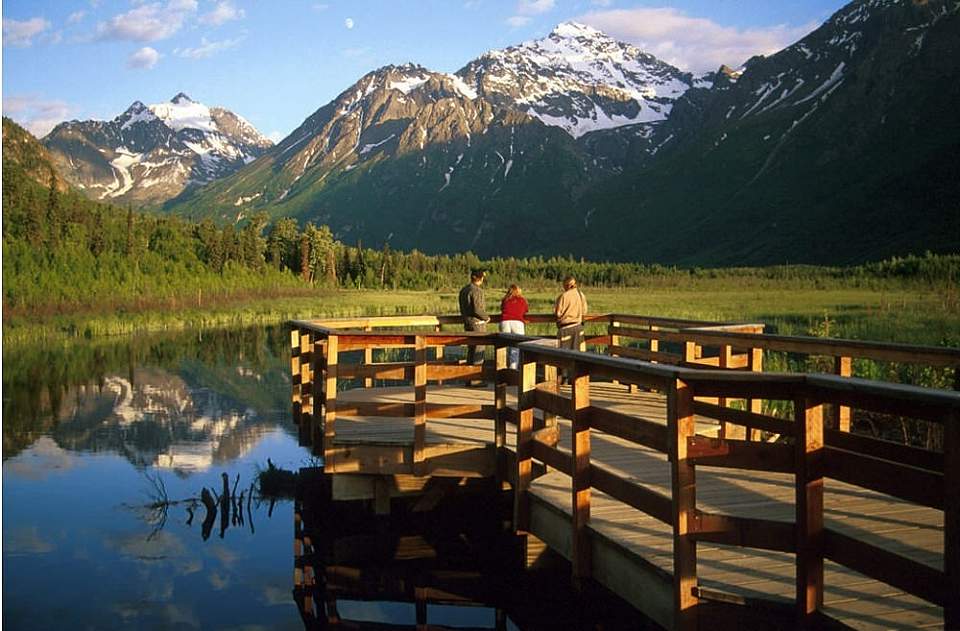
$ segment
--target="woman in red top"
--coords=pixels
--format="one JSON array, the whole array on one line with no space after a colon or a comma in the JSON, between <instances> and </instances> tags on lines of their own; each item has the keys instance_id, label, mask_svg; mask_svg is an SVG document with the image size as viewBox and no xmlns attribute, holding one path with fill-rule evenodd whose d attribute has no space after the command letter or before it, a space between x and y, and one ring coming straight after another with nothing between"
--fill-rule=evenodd
<instances>
[{"instance_id":1,"label":"woman in red top","mask_svg":"<svg viewBox=\"0 0 960 631\"><path fill-rule=\"evenodd\" d=\"M512 283L501 302L501 310L502 314L500 328L501 332L520 334L525 334L525 317L528 311L528 304L518 285ZM511 346L508 350L509 367L517 370L519 361L519 349Z\"/></svg>"}]
</instances>

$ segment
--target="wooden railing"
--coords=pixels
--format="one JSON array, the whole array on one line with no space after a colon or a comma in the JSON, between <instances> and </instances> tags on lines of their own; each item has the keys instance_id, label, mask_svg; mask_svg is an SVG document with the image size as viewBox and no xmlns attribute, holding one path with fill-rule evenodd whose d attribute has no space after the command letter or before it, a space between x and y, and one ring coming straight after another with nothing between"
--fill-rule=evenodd
<instances>
[{"instance_id":1,"label":"wooden railing","mask_svg":"<svg viewBox=\"0 0 960 631\"><path fill-rule=\"evenodd\" d=\"M572 561L574 577L585 578L592 574L588 532L593 488L673 527L675 625L679 628L697 628L697 543L701 541L788 552L796 554L796 608L802 623L814 625L823 603L824 559L831 560L944 608L947 629L960 625L960 393L822 375L748 374L657 365L601 357L521 342L515 519L518 530L528 529L530 512L529 492L534 460L570 476ZM945 512L943 571L825 527L823 483L825 476ZM696 465L786 473L794 476L796 515L792 523L705 512L697 508ZM901 414L944 425L944 452L929 451L825 429L823 406L829 404ZM736 419L749 427L774 431L789 440L776 443L760 443L695 435L694 414L710 416L721 409L696 404L699 396L792 400L795 411L792 421L745 412ZM670 495L623 478L591 460L591 433L595 429L667 454L672 480ZM590 380L613 380L663 392L668 399L666 426L590 405ZM572 439L567 450L533 432L534 409L561 415L572 422ZM536 381L546 365L573 374L569 396L560 396L552 381Z\"/></svg>"},{"instance_id":2,"label":"wooden railing","mask_svg":"<svg viewBox=\"0 0 960 631\"><path fill-rule=\"evenodd\" d=\"M813 624L823 604L823 565L826 558L942 607L947 628L960 627L960 393L858 379L842 375L761 373L763 351L829 355L848 365L851 357L960 367L959 350L851 341L762 335L758 325L713 324L612 314L591 317L592 326L607 326L606 335L587 337L615 355L629 355L624 338L649 340L647 361L558 349L529 337L495 333L450 333L441 327L459 323L459 318L444 316L357 319L292 323L293 412L304 443L331 455L338 415L414 418L412 468L395 471L426 474L425 436L428 418L461 417L494 419L491 441L497 450L505 450L508 425L516 426L515 466L509 477L515 484L515 526L526 531L531 513L528 494L536 462L571 476L573 573L578 579L591 576L590 549L587 538L593 488L673 527L675 626L694 629L701 592L697 585L697 544L701 541L795 553L797 574L796 608L802 622ZM944 512L943 571L824 526L823 481L826 476ZM700 465L784 473L794 476L796 515L792 523L705 512L697 507L696 467ZM591 431L600 431L666 454L673 479L669 495L643 485L590 461ZM842 424L826 423L825 409L869 411L921 419L943 427L943 450L927 450L847 432ZM667 425L590 405L590 383L606 380L666 394ZM339 403L337 386L350 378L369 386L373 379L402 379L415 389L413 403ZM481 378L495 383L492 404L436 404L427 402L427 383ZM495 346L495 361L471 367L444 356L444 348L467 345ZM744 429L709 438L695 434L694 415ZM371 363L374 349L412 349L412 360ZM794 417L786 419L762 413L761 401L791 401ZM556 417L571 419L573 440L568 449L560 449ZM521 348L520 370L507 369L507 346ZM571 376L570 396L562 396L555 377L561 368ZM782 438L773 444L748 440L762 431ZM660 341L683 348L680 357L658 350ZM516 386L518 408L507 406L507 390ZM344 364L344 356L362 350L363 358ZM749 402L743 409L727 407L735 399ZM408 330L373 330L383 326Z\"/></svg>"}]
</instances>

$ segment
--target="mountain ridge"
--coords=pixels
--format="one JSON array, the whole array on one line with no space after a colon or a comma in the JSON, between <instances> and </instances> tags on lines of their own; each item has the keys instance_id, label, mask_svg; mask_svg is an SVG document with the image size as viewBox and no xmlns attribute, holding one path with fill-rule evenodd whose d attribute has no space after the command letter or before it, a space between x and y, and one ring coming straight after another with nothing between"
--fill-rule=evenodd
<instances>
[{"instance_id":1,"label":"mountain ridge","mask_svg":"<svg viewBox=\"0 0 960 631\"><path fill-rule=\"evenodd\" d=\"M191 185L204 184L229 174L252 161L271 145L248 121L224 108L204 106L181 91L169 101L148 106L137 99L122 113L110 121L70 121L59 124L41 140L68 181L94 199L155 205L175 196Z\"/></svg>"}]
</instances>

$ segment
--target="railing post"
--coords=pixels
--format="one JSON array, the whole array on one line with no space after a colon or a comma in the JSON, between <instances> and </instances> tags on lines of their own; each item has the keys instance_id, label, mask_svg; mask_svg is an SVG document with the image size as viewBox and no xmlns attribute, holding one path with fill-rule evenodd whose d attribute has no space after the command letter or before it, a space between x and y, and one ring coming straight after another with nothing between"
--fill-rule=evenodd
<instances>
[{"instance_id":1,"label":"railing post","mask_svg":"<svg viewBox=\"0 0 960 631\"><path fill-rule=\"evenodd\" d=\"M305 440L311 448L315 447L313 442L314 408L313 375L312 367L313 353L313 334L309 331L301 331L300 338L299 364L300 370L300 431Z\"/></svg>"},{"instance_id":2,"label":"railing post","mask_svg":"<svg viewBox=\"0 0 960 631\"><path fill-rule=\"evenodd\" d=\"M590 379L587 367L577 362L573 366L573 378L571 386L572 430L572 554L573 578L576 586L581 587L583 579L589 578L592 574L592 565L590 540L587 528L590 519L591 487L590 462L590 422L587 410L590 404Z\"/></svg>"},{"instance_id":3,"label":"railing post","mask_svg":"<svg viewBox=\"0 0 960 631\"><path fill-rule=\"evenodd\" d=\"M364 366L370 366L372 363L373 353L373 349L367 346L364 350L363 362ZM364 388L368 389L373 386L373 377L364 377ZM368 332L373 330L373 326L366 326L363 330Z\"/></svg>"},{"instance_id":4,"label":"railing post","mask_svg":"<svg viewBox=\"0 0 960 631\"><path fill-rule=\"evenodd\" d=\"M944 419L944 487L945 491L944 504L944 572L946 576L948 597L944 605L944 629L960 629L960 412L955 411Z\"/></svg>"},{"instance_id":5,"label":"railing post","mask_svg":"<svg viewBox=\"0 0 960 631\"><path fill-rule=\"evenodd\" d=\"M499 453L506 445L506 417L507 372L509 367L508 356L509 348L502 342L497 342L495 354L495 383L494 394L495 400L494 439L499 461Z\"/></svg>"},{"instance_id":6,"label":"railing post","mask_svg":"<svg viewBox=\"0 0 960 631\"><path fill-rule=\"evenodd\" d=\"M833 403L831 413L832 427L842 432L849 432L851 423L851 407ZM850 377L852 374L852 361L851 357L837 356L834 362L834 374L843 377Z\"/></svg>"},{"instance_id":7,"label":"railing post","mask_svg":"<svg viewBox=\"0 0 960 631\"><path fill-rule=\"evenodd\" d=\"M813 618L823 606L824 569L823 548L823 493L824 489L823 474L824 441L823 434L823 404L805 398L795 400L796 452L795 493L796 523L796 595L797 613L801 626L812 624Z\"/></svg>"},{"instance_id":8,"label":"railing post","mask_svg":"<svg viewBox=\"0 0 960 631\"><path fill-rule=\"evenodd\" d=\"M695 466L687 459L688 438L695 435L695 423L693 411L693 392L688 383L677 379L668 390L668 412L667 417L672 480L673 569L674 597L674 629L696 629L698 597L693 593L697 583L697 546L690 534L696 509L696 489Z\"/></svg>"},{"instance_id":9,"label":"railing post","mask_svg":"<svg viewBox=\"0 0 960 631\"><path fill-rule=\"evenodd\" d=\"M324 368L324 387L322 393L324 415L323 430L323 442L324 466L327 471L334 472L336 467L334 451L337 386L338 360L338 336L330 334L327 338L323 364Z\"/></svg>"},{"instance_id":10,"label":"railing post","mask_svg":"<svg viewBox=\"0 0 960 631\"><path fill-rule=\"evenodd\" d=\"M417 476L425 475L425 446L427 418L426 414L427 400L427 369L426 344L423 336L417 335L415 339L414 396L414 435L413 458L413 473Z\"/></svg>"},{"instance_id":11,"label":"railing post","mask_svg":"<svg viewBox=\"0 0 960 631\"><path fill-rule=\"evenodd\" d=\"M441 343L435 347L435 360L440 363L444 357L445 348ZM442 329L441 325L437 324L434 328L434 333L440 333ZM443 385L443 380L438 380L437 383L438 387Z\"/></svg>"},{"instance_id":12,"label":"railing post","mask_svg":"<svg viewBox=\"0 0 960 631\"><path fill-rule=\"evenodd\" d=\"M615 334L619 324L614 318L613 315L610 314L607 331L609 339L609 343L607 353L611 357L615 356L614 347L620 346L620 336ZM614 380L611 382L615 385L619 385L619 380Z\"/></svg>"},{"instance_id":13,"label":"railing post","mask_svg":"<svg viewBox=\"0 0 960 631\"><path fill-rule=\"evenodd\" d=\"M534 408L534 393L536 386L536 362L530 362L525 352L521 347L520 356L520 379L518 391L518 416L516 458L517 464L514 515L515 530L521 534L529 531L530 508L528 491L532 478L532 440Z\"/></svg>"},{"instance_id":14,"label":"railing post","mask_svg":"<svg viewBox=\"0 0 960 631\"><path fill-rule=\"evenodd\" d=\"M749 352L748 367L751 372L763 372L763 348L750 348ZM762 399L752 398L747 399L747 410L752 413L758 414L762 414ZM754 441L759 441L761 436L760 430L752 428L748 430L748 439Z\"/></svg>"},{"instance_id":15,"label":"railing post","mask_svg":"<svg viewBox=\"0 0 960 631\"><path fill-rule=\"evenodd\" d=\"M746 427L722 421L721 424L721 434L723 438L730 439L745 439L747 435ZM729 369L732 363L733 353L733 349L731 345L722 345L720 348L719 363L719 369ZM718 405L721 407L727 407L729 400L725 397L718 397Z\"/></svg>"},{"instance_id":16,"label":"railing post","mask_svg":"<svg viewBox=\"0 0 960 631\"><path fill-rule=\"evenodd\" d=\"M291 329L291 381L292 385L291 400L291 411L293 423L300 426L301 401L300 362L300 329L297 327ZM301 433L301 445L302 443L302 431Z\"/></svg>"},{"instance_id":17,"label":"railing post","mask_svg":"<svg viewBox=\"0 0 960 631\"><path fill-rule=\"evenodd\" d=\"M554 392L559 392L559 372L556 365L544 364L544 381L552 386ZM558 425L557 414L542 410L543 427L555 427ZM541 428L535 425L536 430ZM559 432L556 439L559 441Z\"/></svg>"}]
</instances>

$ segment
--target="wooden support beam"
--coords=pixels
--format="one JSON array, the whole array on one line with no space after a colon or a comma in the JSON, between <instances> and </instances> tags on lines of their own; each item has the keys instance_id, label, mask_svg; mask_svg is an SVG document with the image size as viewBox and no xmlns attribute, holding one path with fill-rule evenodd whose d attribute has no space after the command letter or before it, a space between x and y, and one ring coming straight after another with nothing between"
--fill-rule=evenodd
<instances>
[{"instance_id":1,"label":"wooden support beam","mask_svg":"<svg viewBox=\"0 0 960 631\"><path fill-rule=\"evenodd\" d=\"M295 327L291 329L291 381L292 385L291 408L292 419L294 424L300 425L301 402L300 361L300 332L299 328Z\"/></svg>"},{"instance_id":2,"label":"wooden support beam","mask_svg":"<svg viewBox=\"0 0 960 631\"><path fill-rule=\"evenodd\" d=\"M514 528L519 533L527 533L529 529L530 511L530 501L528 492L532 479L532 438L534 414L534 399L536 387L536 364L525 349L521 349L520 358L520 383L518 395L518 416L516 457L517 469L516 477L517 485L514 495Z\"/></svg>"},{"instance_id":3,"label":"wooden support beam","mask_svg":"<svg viewBox=\"0 0 960 631\"><path fill-rule=\"evenodd\" d=\"M544 373L544 378L547 383L554 384L558 390L559 388L559 372L556 366L547 364L543 367ZM542 410L544 427L558 427L558 418L557 414L548 410Z\"/></svg>"},{"instance_id":4,"label":"wooden support beam","mask_svg":"<svg viewBox=\"0 0 960 631\"><path fill-rule=\"evenodd\" d=\"M745 426L722 421L720 429L720 435L725 438L738 440L745 439L747 435L747 431ZM726 344L720 347L718 367L723 370L727 370L732 368L733 358L733 346ZM718 406L722 408L727 408L730 400L726 397L720 397L718 401Z\"/></svg>"},{"instance_id":5,"label":"wooden support beam","mask_svg":"<svg viewBox=\"0 0 960 631\"><path fill-rule=\"evenodd\" d=\"M335 335L330 335L327 339L326 348L324 354L324 379L323 400L324 416L322 449L324 456L324 467L330 472L336 471L336 463L334 453L334 442L336 434L335 425L337 411L336 400L337 393L339 338Z\"/></svg>"},{"instance_id":6,"label":"wooden support beam","mask_svg":"<svg viewBox=\"0 0 960 631\"><path fill-rule=\"evenodd\" d=\"M795 404L796 442L795 504L796 510L796 600L798 619L801 626L809 626L818 615L823 606L824 568L823 532L824 528L823 507L823 469L824 449L823 426L823 408L821 404L808 399L796 399Z\"/></svg>"},{"instance_id":7,"label":"wooden support beam","mask_svg":"<svg viewBox=\"0 0 960 631\"><path fill-rule=\"evenodd\" d=\"M499 450L504 449L506 445L506 417L507 383L504 378L508 367L508 347L498 343L495 350L496 378L494 392L495 401L494 438L495 447Z\"/></svg>"},{"instance_id":8,"label":"wooden support beam","mask_svg":"<svg viewBox=\"0 0 960 631\"><path fill-rule=\"evenodd\" d=\"M414 359L415 363L414 372L414 435L413 458L413 474L417 476L425 475L425 453L427 410L427 347L423 336L416 336Z\"/></svg>"},{"instance_id":9,"label":"wooden support beam","mask_svg":"<svg viewBox=\"0 0 960 631\"><path fill-rule=\"evenodd\" d=\"M822 457L822 473L829 477L891 495L907 501L938 509L943 509L945 485L944 475L935 471L913 467L855 452L827 446Z\"/></svg>"},{"instance_id":10,"label":"wooden support beam","mask_svg":"<svg viewBox=\"0 0 960 631\"><path fill-rule=\"evenodd\" d=\"M363 358L363 365L371 365L373 362L373 348L368 347L363 350L364 357ZM364 388L371 388L373 385L373 379L370 377L366 377L364 380ZM372 326L363 327L365 331L372 331Z\"/></svg>"},{"instance_id":11,"label":"wooden support beam","mask_svg":"<svg viewBox=\"0 0 960 631\"><path fill-rule=\"evenodd\" d=\"M769 443L753 443L743 440L720 439L701 436L692 436L687 439L688 445L687 457L697 465L788 473L793 473L795 465L793 448L787 444Z\"/></svg>"},{"instance_id":12,"label":"wooden support beam","mask_svg":"<svg viewBox=\"0 0 960 631\"><path fill-rule=\"evenodd\" d=\"M943 498L944 514L944 567L946 578L948 598L944 604L944 627L948 629L960 628L960 412L955 411L944 419L944 494Z\"/></svg>"},{"instance_id":13,"label":"wooden support beam","mask_svg":"<svg viewBox=\"0 0 960 631\"><path fill-rule=\"evenodd\" d=\"M793 422L778 418L731 408L721 408L717 405L700 401L694 401L694 412L698 415L720 420L727 419L749 428L753 431L766 431L787 436L792 436L794 432Z\"/></svg>"},{"instance_id":14,"label":"wooden support beam","mask_svg":"<svg viewBox=\"0 0 960 631\"><path fill-rule=\"evenodd\" d=\"M313 373L311 364L313 357L313 334L309 332L301 332L300 339L299 365L300 369L300 422L303 429L303 434L306 438L307 446L313 445L314 402Z\"/></svg>"},{"instance_id":15,"label":"wooden support beam","mask_svg":"<svg viewBox=\"0 0 960 631\"><path fill-rule=\"evenodd\" d=\"M706 513L697 511L693 524L693 532L696 539L700 541L786 552L795 552L795 533L793 524L770 520L739 517L728 515Z\"/></svg>"},{"instance_id":16,"label":"wooden support beam","mask_svg":"<svg viewBox=\"0 0 960 631\"><path fill-rule=\"evenodd\" d=\"M698 598L694 594L694 589L697 585L697 546L695 538L691 534L696 508L696 489L695 466L687 457L688 437L695 435L695 423L693 411L693 391L687 383L678 379L668 391L667 408L667 424L670 440L670 455L672 482L673 566L674 628L681 630L696 630L698 626L697 613ZM692 353L694 344L686 343L686 352Z\"/></svg>"},{"instance_id":17,"label":"wooden support beam","mask_svg":"<svg viewBox=\"0 0 960 631\"><path fill-rule=\"evenodd\" d=\"M582 580L592 576L591 557L591 547L588 528L591 506L590 425L587 410L590 404L590 385L589 366L578 361L574 366L573 377L571 386L572 430L572 553L573 576L576 586L582 586Z\"/></svg>"},{"instance_id":18,"label":"wooden support beam","mask_svg":"<svg viewBox=\"0 0 960 631\"><path fill-rule=\"evenodd\" d=\"M666 426L649 420L623 413L603 408L592 406L589 411L591 427L612 435L646 446L664 453L668 452L668 431Z\"/></svg>"},{"instance_id":19,"label":"wooden support beam","mask_svg":"<svg viewBox=\"0 0 960 631\"><path fill-rule=\"evenodd\" d=\"M831 427L842 432L849 432L851 423L851 407L838 404L831 405ZM852 376L852 358L847 356L838 356L834 358L834 374L843 377L848 377Z\"/></svg>"},{"instance_id":20,"label":"wooden support beam","mask_svg":"<svg viewBox=\"0 0 960 631\"><path fill-rule=\"evenodd\" d=\"M763 348L750 348L748 352L748 370L752 372L763 372ZM747 398L747 412L758 415L762 414L762 399L756 398ZM759 441L761 437L761 429L757 428L749 428L747 434L749 440L755 441Z\"/></svg>"},{"instance_id":21,"label":"wooden support beam","mask_svg":"<svg viewBox=\"0 0 960 631\"><path fill-rule=\"evenodd\" d=\"M944 573L923 563L910 559L837 531L824 529L824 552L826 557L859 573L883 582L935 604L945 606L949 598L949 585ZM945 625L949 629L955 626Z\"/></svg>"},{"instance_id":22,"label":"wooden support beam","mask_svg":"<svg viewBox=\"0 0 960 631\"><path fill-rule=\"evenodd\" d=\"M644 486L628 481L619 473L615 473L596 465L591 465L591 482L593 487L628 505L654 517L664 523L672 524L672 503L671 498L649 489Z\"/></svg>"}]
</instances>

